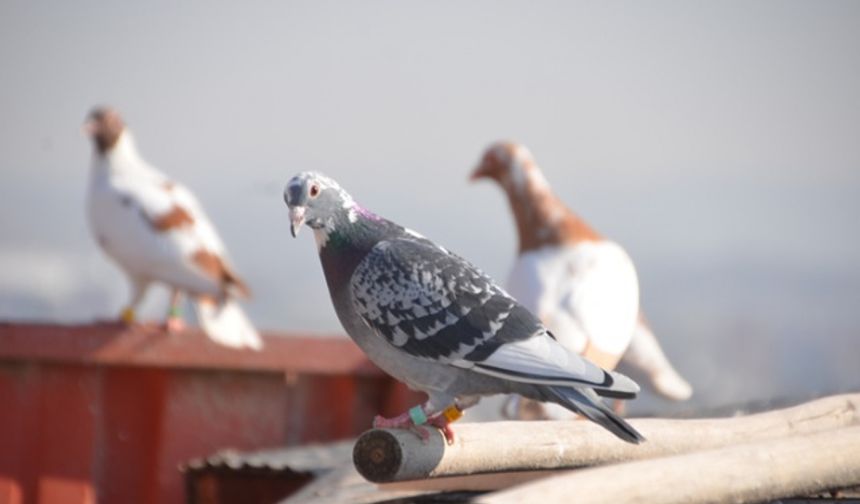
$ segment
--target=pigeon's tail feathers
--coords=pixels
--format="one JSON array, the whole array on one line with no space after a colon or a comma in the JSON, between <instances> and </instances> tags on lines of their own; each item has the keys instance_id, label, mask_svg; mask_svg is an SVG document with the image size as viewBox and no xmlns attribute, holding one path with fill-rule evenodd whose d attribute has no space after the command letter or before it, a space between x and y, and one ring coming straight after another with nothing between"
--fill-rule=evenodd
<instances>
[{"instance_id":1,"label":"pigeon's tail feathers","mask_svg":"<svg viewBox=\"0 0 860 504\"><path fill-rule=\"evenodd\" d=\"M629 443L638 444L646 439L629 424L604 404L594 391L589 389L558 386L549 386L540 388L547 400L557 403L585 417L610 431L619 438Z\"/></svg>"},{"instance_id":2,"label":"pigeon's tail feathers","mask_svg":"<svg viewBox=\"0 0 860 504\"><path fill-rule=\"evenodd\" d=\"M657 374L650 376L652 385L659 394L668 399L676 401L684 401L690 398L693 392L692 386L682 377L678 373L675 369L670 366L666 369L663 369Z\"/></svg>"},{"instance_id":3,"label":"pigeon's tail feathers","mask_svg":"<svg viewBox=\"0 0 860 504\"><path fill-rule=\"evenodd\" d=\"M635 399L640 391L639 385L634 381L625 375L618 372L603 370L610 377L609 381L610 385L606 387L593 387L595 393L601 396L616 399Z\"/></svg>"},{"instance_id":4,"label":"pigeon's tail feathers","mask_svg":"<svg viewBox=\"0 0 860 504\"><path fill-rule=\"evenodd\" d=\"M692 386L677 372L669 361L652 331L644 319L640 317L629 347L622 357L622 362L634 369L640 371L647 376L652 387L661 395L670 400L681 401L689 399L693 393Z\"/></svg>"},{"instance_id":5,"label":"pigeon's tail feathers","mask_svg":"<svg viewBox=\"0 0 860 504\"><path fill-rule=\"evenodd\" d=\"M199 298L196 304L196 311L199 322L207 336L219 344L235 348L249 348L255 350L260 350L264 347L262 341L256 330L239 305L235 300L229 299L219 302L206 298Z\"/></svg>"}]
</instances>

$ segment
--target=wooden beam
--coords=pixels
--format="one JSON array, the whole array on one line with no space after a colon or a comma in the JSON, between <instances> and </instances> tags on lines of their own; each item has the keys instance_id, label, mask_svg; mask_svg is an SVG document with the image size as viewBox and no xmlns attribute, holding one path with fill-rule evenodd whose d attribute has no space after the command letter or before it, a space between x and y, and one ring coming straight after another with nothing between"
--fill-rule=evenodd
<instances>
[{"instance_id":1,"label":"wooden beam","mask_svg":"<svg viewBox=\"0 0 860 504\"><path fill-rule=\"evenodd\" d=\"M663 419L634 419L629 422L646 437L647 441L639 445L624 443L597 425L584 421L500 422L454 425L456 440L452 446L446 445L440 433L434 433L426 444L409 431L376 429L364 433L357 442L353 454L353 460L359 473L372 482L388 482L492 472L529 471L590 466L686 453L751 442L819 432L860 424L860 394L848 394L825 398L790 408L743 417L712 419L677 420Z\"/></svg>"},{"instance_id":2,"label":"wooden beam","mask_svg":"<svg viewBox=\"0 0 860 504\"><path fill-rule=\"evenodd\" d=\"M575 502L585 504L618 503L738 503L759 502L860 485L860 425L810 434L768 440L694 453L569 472L481 497L477 501L488 504L539 502L545 504Z\"/></svg>"}]
</instances>

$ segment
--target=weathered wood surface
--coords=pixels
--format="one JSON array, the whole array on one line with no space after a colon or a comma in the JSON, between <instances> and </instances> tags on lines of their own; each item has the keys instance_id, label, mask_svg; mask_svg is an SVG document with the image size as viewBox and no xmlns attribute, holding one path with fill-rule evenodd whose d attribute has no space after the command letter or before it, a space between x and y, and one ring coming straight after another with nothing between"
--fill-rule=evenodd
<instances>
[{"instance_id":1,"label":"weathered wood surface","mask_svg":"<svg viewBox=\"0 0 860 504\"><path fill-rule=\"evenodd\" d=\"M357 442L352 455L357 471L372 482L387 482L491 472L522 471L583 467L680 454L772 439L810 434L860 424L860 394L845 394L821 399L790 408L742 417L683 420L657 419L634 419L629 422L646 437L647 441L639 445L624 443L593 423L584 421L547 422L498 422L478 424L460 424L455 426L456 442L451 446L446 445L441 434L435 432L427 444L408 431L375 429L364 433Z\"/></svg>"},{"instance_id":2,"label":"weathered wood surface","mask_svg":"<svg viewBox=\"0 0 860 504\"><path fill-rule=\"evenodd\" d=\"M762 502L791 496L806 495L828 489L843 488L860 484L860 425L809 434L767 440L693 453L568 472L478 498L478 502L492 504L539 502L543 504L575 502L582 504L617 503L737 503Z\"/></svg>"}]
</instances>

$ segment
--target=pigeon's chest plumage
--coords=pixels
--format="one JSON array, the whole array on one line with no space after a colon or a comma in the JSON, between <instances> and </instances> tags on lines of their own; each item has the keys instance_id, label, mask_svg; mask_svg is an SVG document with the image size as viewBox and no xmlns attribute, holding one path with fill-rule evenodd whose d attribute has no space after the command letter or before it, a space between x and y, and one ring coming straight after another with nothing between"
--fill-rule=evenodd
<instances>
[{"instance_id":1,"label":"pigeon's chest plumage","mask_svg":"<svg viewBox=\"0 0 860 504\"><path fill-rule=\"evenodd\" d=\"M175 238L167 233L159 233L154 230L134 192L129 189L134 183L121 177L109 177L103 174L94 176L90 183L87 207L88 218L93 235L103 250L126 271L138 277L159 279L163 275L175 273L164 265L183 263L182 252L175 242Z\"/></svg>"},{"instance_id":2,"label":"pigeon's chest plumage","mask_svg":"<svg viewBox=\"0 0 860 504\"><path fill-rule=\"evenodd\" d=\"M146 222L133 198L123 192L120 184L108 177L100 176L93 179L89 188L88 205L88 216L91 230L99 244L110 256L127 268L140 261L141 252L147 249L151 244L144 240Z\"/></svg>"},{"instance_id":3,"label":"pigeon's chest plumage","mask_svg":"<svg viewBox=\"0 0 860 504\"><path fill-rule=\"evenodd\" d=\"M370 248L358 246L341 246L336 238L320 251L320 257L334 308L338 317L346 332L377 366L387 373L417 390L429 391L446 389L459 377L456 371L443 371L440 364L408 355L395 347L366 323L356 309L356 301L351 287L354 274L367 258Z\"/></svg>"},{"instance_id":4,"label":"pigeon's chest plumage","mask_svg":"<svg viewBox=\"0 0 860 504\"><path fill-rule=\"evenodd\" d=\"M549 246L521 254L515 263L507 284L509 292L527 308L540 317L546 326L570 349L580 353L588 342L607 352L619 353L624 350L632 337L639 306L638 280L632 261L621 247L610 241L596 241L573 245Z\"/></svg>"}]
</instances>

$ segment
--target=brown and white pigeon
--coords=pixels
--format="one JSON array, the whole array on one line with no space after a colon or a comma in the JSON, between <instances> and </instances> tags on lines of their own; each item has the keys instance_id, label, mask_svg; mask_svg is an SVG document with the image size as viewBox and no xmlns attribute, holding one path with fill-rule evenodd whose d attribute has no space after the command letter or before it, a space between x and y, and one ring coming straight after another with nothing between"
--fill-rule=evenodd
<instances>
[{"instance_id":1,"label":"brown and white pigeon","mask_svg":"<svg viewBox=\"0 0 860 504\"><path fill-rule=\"evenodd\" d=\"M94 145L87 204L91 230L104 252L116 262L129 278L132 293L130 302L121 313L122 320L130 324L135 318L135 310L152 282L162 282L172 289L171 303L166 322L167 329L173 333L185 327L180 310L181 295L186 293L193 299L198 319L204 331L214 341L230 347L260 349L263 342L235 298L249 295L249 288L234 272L227 258L224 245L197 200L190 191L144 161L139 154L132 137L118 113L111 108L98 107L89 114L84 126Z\"/></svg>"},{"instance_id":2,"label":"brown and white pigeon","mask_svg":"<svg viewBox=\"0 0 860 504\"><path fill-rule=\"evenodd\" d=\"M569 210L553 192L527 148L511 142L498 142L488 148L471 177L472 181L487 178L498 182L508 197L517 229L519 243L518 254L507 285L508 291L527 308L537 314L548 328L566 348L582 355L606 369L614 369L623 355L630 354L629 364L647 375L658 392L667 397L679 400L688 398L692 392L688 383L674 370L639 312L639 286L634 265L627 253L615 242L605 239L582 219ZM514 401L512 409L540 417L558 417L550 407L536 413L534 406ZM521 416L508 410L508 415Z\"/></svg>"},{"instance_id":3,"label":"brown and white pigeon","mask_svg":"<svg viewBox=\"0 0 860 504\"><path fill-rule=\"evenodd\" d=\"M418 234L381 217L358 205L335 181L317 172L303 172L290 179L283 194L289 210L293 236L306 224L313 231L330 296L339 319L347 333L378 367L415 390L428 393L428 402L390 420L377 416L376 427L415 429L423 438L429 435L425 425L440 427L450 443L454 438L449 423L460 416L461 410L476 403L481 396L511 392L540 401L549 401L579 413L628 442L639 443L643 437L601 401L601 397L632 399L640 389L632 380L620 374L604 370L559 344L537 318L469 262Z\"/></svg>"}]
</instances>

